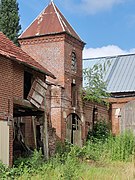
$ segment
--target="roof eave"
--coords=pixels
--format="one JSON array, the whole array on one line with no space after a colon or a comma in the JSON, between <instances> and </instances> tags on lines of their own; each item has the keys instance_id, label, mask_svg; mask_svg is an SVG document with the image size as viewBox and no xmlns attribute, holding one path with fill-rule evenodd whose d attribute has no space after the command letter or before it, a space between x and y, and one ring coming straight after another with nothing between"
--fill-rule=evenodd
<instances>
[{"instance_id":1,"label":"roof eave","mask_svg":"<svg viewBox=\"0 0 135 180\"><path fill-rule=\"evenodd\" d=\"M56 78L51 72L47 72L35 67L24 62L19 60L20 59L15 58L15 57L3 55L1 53L1 56L3 56L9 59L18 63L19 64L21 64L34 70L41 73L51 77L54 79L56 79Z\"/></svg>"},{"instance_id":2,"label":"roof eave","mask_svg":"<svg viewBox=\"0 0 135 180\"><path fill-rule=\"evenodd\" d=\"M26 65L25 66L30 68L36 71L51 77L54 79L56 79L56 78L51 72L47 72L35 67L24 62L21 62L20 60L13 58L14 59L10 58L20 64Z\"/></svg>"}]
</instances>

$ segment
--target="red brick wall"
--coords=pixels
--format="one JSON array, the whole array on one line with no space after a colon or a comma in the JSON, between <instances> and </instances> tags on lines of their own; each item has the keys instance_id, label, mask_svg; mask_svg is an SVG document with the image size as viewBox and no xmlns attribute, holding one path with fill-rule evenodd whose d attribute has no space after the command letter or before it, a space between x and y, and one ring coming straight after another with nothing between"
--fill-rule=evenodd
<instances>
[{"instance_id":1,"label":"red brick wall","mask_svg":"<svg viewBox=\"0 0 135 180\"><path fill-rule=\"evenodd\" d=\"M2 57L0 57L0 117L3 117L5 114L5 119L8 114L9 116L8 111L10 111L10 116L13 117L13 65L11 61Z\"/></svg>"},{"instance_id":2,"label":"red brick wall","mask_svg":"<svg viewBox=\"0 0 135 180\"><path fill-rule=\"evenodd\" d=\"M97 110L97 113L98 111L97 116L97 120L104 120L108 122L110 125L109 112L106 106L91 102L84 102L83 110L84 110L85 127L85 133L84 137L88 137L87 136L89 129L90 127L90 129L92 128L93 114L93 110L96 106Z\"/></svg>"},{"instance_id":3,"label":"red brick wall","mask_svg":"<svg viewBox=\"0 0 135 180\"><path fill-rule=\"evenodd\" d=\"M56 82L61 85L64 86L64 60L63 62L64 56L64 40L63 42L64 36L62 35L56 35L52 36L48 36L35 38L26 40L20 40L21 48L41 64L55 75L57 78ZM53 80L52 78L51 80Z\"/></svg>"},{"instance_id":4,"label":"red brick wall","mask_svg":"<svg viewBox=\"0 0 135 180\"><path fill-rule=\"evenodd\" d=\"M13 64L14 71L13 72L14 77L13 80L14 78L13 85L13 96L17 98L23 98L23 90L24 76L24 66L19 64L15 62Z\"/></svg>"}]
</instances>

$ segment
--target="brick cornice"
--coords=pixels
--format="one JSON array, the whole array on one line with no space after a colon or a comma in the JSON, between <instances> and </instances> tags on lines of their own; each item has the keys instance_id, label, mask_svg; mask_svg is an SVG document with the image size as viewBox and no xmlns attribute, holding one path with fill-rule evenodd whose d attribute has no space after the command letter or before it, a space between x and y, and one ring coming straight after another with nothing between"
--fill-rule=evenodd
<instances>
[{"instance_id":1,"label":"brick cornice","mask_svg":"<svg viewBox=\"0 0 135 180\"><path fill-rule=\"evenodd\" d=\"M40 36L28 38L18 40L20 41L18 42L22 45L28 45L32 44L30 45L36 44L40 44L52 42L57 42L64 41L65 37L64 34L61 34L57 35L52 35L44 36L38 37Z\"/></svg>"},{"instance_id":2,"label":"brick cornice","mask_svg":"<svg viewBox=\"0 0 135 180\"><path fill-rule=\"evenodd\" d=\"M77 46L81 48L79 49L83 49L83 48L85 44L84 42L80 41L69 34L65 32L63 33L51 34L39 36L35 36L21 39L19 39L19 43L22 45L33 44L39 44L51 42L57 42L64 41L75 46Z\"/></svg>"},{"instance_id":3,"label":"brick cornice","mask_svg":"<svg viewBox=\"0 0 135 180\"><path fill-rule=\"evenodd\" d=\"M65 42L66 42L74 46L76 46L80 48L82 50L83 50L85 43L81 41L80 41L72 36L66 33L65 36Z\"/></svg>"}]
</instances>

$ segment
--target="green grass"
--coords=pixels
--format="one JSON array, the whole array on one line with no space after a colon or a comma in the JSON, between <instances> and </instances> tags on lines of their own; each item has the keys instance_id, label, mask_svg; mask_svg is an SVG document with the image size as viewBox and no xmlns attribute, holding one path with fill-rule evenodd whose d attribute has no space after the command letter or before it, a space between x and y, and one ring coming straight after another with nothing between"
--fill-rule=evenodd
<instances>
[{"instance_id":1,"label":"green grass","mask_svg":"<svg viewBox=\"0 0 135 180\"><path fill-rule=\"evenodd\" d=\"M84 147L80 148L79 147L67 144L66 146L58 148L58 151L54 157L47 161L44 161L41 152L35 151L33 155L26 159L21 159L17 160L14 167L10 169L1 164L0 165L0 179L13 179L26 180L30 179L35 180L78 180L118 180L135 179L135 151L134 153L135 145L135 137L131 132L127 132L123 134L116 137L110 136L105 139L93 139L92 141L88 141Z\"/></svg>"}]
</instances>

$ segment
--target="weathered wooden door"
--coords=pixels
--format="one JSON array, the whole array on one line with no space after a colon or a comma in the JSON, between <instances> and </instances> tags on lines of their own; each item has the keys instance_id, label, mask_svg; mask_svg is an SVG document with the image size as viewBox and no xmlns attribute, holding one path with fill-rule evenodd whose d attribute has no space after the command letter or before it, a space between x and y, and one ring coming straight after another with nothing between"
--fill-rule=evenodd
<instances>
[{"instance_id":1,"label":"weathered wooden door","mask_svg":"<svg viewBox=\"0 0 135 180\"><path fill-rule=\"evenodd\" d=\"M124 132L126 130L132 130L134 133L135 135L135 101L131 101L127 103L126 103L121 110L120 115L121 113L120 122L120 132Z\"/></svg>"},{"instance_id":2,"label":"weathered wooden door","mask_svg":"<svg viewBox=\"0 0 135 180\"><path fill-rule=\"evenodd\" d=\"M74 114L70 114L67 118L66 131L66 138L70 143L80 146L82 145L81 134L81 121L79 117L77 116L79 115L77 115L73 113Z\"/></svg>"}]
</instances>

